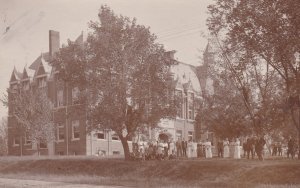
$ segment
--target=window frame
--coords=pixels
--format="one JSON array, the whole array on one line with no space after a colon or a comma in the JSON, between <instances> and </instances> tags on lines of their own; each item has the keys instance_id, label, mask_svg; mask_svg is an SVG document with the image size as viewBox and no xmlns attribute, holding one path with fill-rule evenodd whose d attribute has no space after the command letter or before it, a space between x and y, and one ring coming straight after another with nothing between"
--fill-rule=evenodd
<instances>
[{"instance_id":1,"label":"window frame","mask_svg":"<svg viewBox=\"0 0 300 188\"><path fill-rule=\"evenodd\" d=\"M28 137L27 139L28 135L25 131L24 141L24 145L32 145L32 139L31 141Z\"/></svg>"},{"instance_id":2,"label":"window frame","mask_svg":"<svg viewBox=\"0 0 300 188\"><path fill-rule=\"evenodd\" d=\"M21 141L20 143L20 139L19 137L14 137L13 140L13 146L15 147L20 146L20 145ZM18 139L19 143L16 143L16 139L17 141Z\"/></svg>"},{"instance_id":3,"label":"window frame","mask_svg":"<svg viewBox=\"0 0 300 188\"><path fill-rule=\"evenodd\" d=\"M47 84L46 76L42 76L42 77L37 78L38 84L38 88L44 88L48 85Z\"/></svg>"},{"instance_id":4,"label":"window frame","mask_svg":"<svg viewBox=\"0 0 300 188\"><path fill-rule=\"evenodd\" d=\"M194 132L192 131L188 131L188 141L193 141L194 137ZM191 133L191 134L190 135L190 133Z\"/></svg>"},{"instance_id":5,"label":"window frame","mask_svg":"<svg viewBox=\"0 0 300 188\"><path fill-rule=\"evenodd\" d=\"M111 134L111 140L114 141L120 141L120 140L119 136L115 133Z\"/></svg>"},{"instance_id":6,"label":"window frame","mask_svg":"<svg viewBox=\"0 0 300 188\"><path fill-rule=\"evenodd\" d=\"M72 141L79 140L80 140L80 132L79 127L80 129L80 124L79 120L73 120L72 123ZM74 131L75 129L73 128L78 127L78 132L77 130L78 134L78 138L76 137L75 136L75 132Z\"/></svg>"},{"instance_id":7,"label":"window frame","mask_svg":"<svg viewBox=\"0 0 300 188\"><path fill-rule=\"evenodd\" d=\"M96 136L97 140L106 140L106 135L104 131L99 131L95 133L95 138ZM103 138L99 138L98 134L99 136L99 134L103 134Z\"/></svg>"},{"instance_id":8,"label":"window frame","mask_svg":"<svg viewBox=\"0 0 300 188\"><path fill-rule=\"evenodd\" d=\"M57 103L57 107L65 106L64 105L64 90L62 89L58 89L56 93Z\"/></svg>"},{"instance_id":9,"label":"window frame","mask_svg":"<svg viewBox=\"0 0 300 188\"><path fill-rule=\"evenodd\" d=\"M65 128L64 124L58 123L57 126L57 132L56 130L57 138L57 142L64 142L65 140ZM61 131L63 134L63 139L60 139L60 135ZM62 129L62 131L59 130Z\"/></svg>"},{"instance_id":10,"label":"window frame","mask_svg":"<svg viewBox=\"0 0 300 188\"><path fill-rule=\"evenodd\" d=\"M78 104L79 104L79 100L80 92L79 87L75 86L77 87L73 87L71 92L72 94L72 103L73 105Z\"/></svg>"},{"instance_id":11,"label":"window frame","mask_svg":"<svg viewBox=\"0 0 300 188\"><path fill-rule=\"evenodd\" d=\"M41 142L39 142L39 149L48 149L48 147L47 143ZM44 145L45 145L45 147L40 147Z\"/></svg>"}]
</instances>

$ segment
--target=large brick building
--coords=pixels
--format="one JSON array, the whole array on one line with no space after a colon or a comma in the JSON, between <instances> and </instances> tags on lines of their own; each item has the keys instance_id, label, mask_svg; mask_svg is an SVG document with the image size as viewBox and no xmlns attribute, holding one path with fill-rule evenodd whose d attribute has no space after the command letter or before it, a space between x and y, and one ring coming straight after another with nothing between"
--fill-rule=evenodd
<instances>
[{"instance_id":1,"label":"large brick building","mask_svg":"<svg viewBox=\"0 0 300 188\"><path fill-rule=\"evenodd\" d=\"M22 83L23 89L44 89L47 93L54 105L53 118L56 125L56 141L41 145L40 153L46 155L96 155L100 152L111 155L123 154L123 150L122 145L117 135L110 131L105 130L96 132L88 133L86 129L86 122L87 122L85 110L76 101L79 90L77 87L70 88L65 85L63 86L57 84L54 67L49 66L49 62L53 59L53 55L59 50L60 46L59 33L55 31L49 30L49 52L41 54L29 67L25 67L21 73L14 68L11 76L9 89L13 89ZM167 132L174 141L179 138L187 140L195 140L194 125L194 121L198 106L196 101L201 101L201 97L209 84L206 72L207 70L206 61L202 67L197 67L179 62L178 64L171 67L170 71L174 73L174 91L181 97L182 103L182 108L178 111L177 118L173 120L161 120L158 128L149 131L149 139L157 139L160 134ZM8 115L8 151L9 155L32 155L37 154L37 144L32 142L26 138L26 134L20 130L16 120L13 114L13 106L9 104ZM83 33L74 41L79 44L83 43ZM204 54L204 59L209 59L209 45ZM174 53L171 51L170 55L173 59Z\"/></svg>"}]
</instances>

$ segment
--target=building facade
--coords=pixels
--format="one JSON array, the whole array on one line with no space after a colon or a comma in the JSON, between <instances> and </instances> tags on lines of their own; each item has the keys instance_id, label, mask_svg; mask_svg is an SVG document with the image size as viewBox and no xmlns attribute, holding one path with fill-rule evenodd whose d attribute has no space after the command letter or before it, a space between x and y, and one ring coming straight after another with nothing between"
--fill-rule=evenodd
<instances>
[{"instance_id":1,"label":"building facade","mask_svg":"<svg viewBox=\"0 0 300 188\"><path fill-rule=\"evenodd\" d=\"M15 90L20 84L24 90L35 89L43 89L51 100L54 106L53 114L53 120L56 126L55 137L55 141L48 143L41 143L39 153L44 155L121 155L124 153L121 142L116 134L112 131L106 130L88 133L86 126L87 119L84 106L78 102L79 88L75 86L62 85L58 84L55 69L49 65L55 53L60 50L59 32L50 30L49 33L49 52L41 54L29 67L25 67L22 72L18 72L14 67L9 84L9 90ZM198 76L203 74L203 67L197 67L179 62L177 62L177 65L173 65L170 70L174 76L174 88L176 95L181 99L181 107L178 111L176 119L172 120L164 119L160 121L158 127L149 131L148 139L153 140L157 140L160 134L168 134L173 141L180 139L193 141L195 138L194 123L199 103L202 99L203 91L203 87ZM8 113L8 154L17 156L24 155L37 155L37 143L32 143L21 129L13 115L13 106L9 104ZM74 41L77 43L83 43L83 33ZM9 100L12 97L8 94ZM132 145L129 141L130 149ZM173 51L171 55L173 58Z\"/></svg>"}]
</instances>

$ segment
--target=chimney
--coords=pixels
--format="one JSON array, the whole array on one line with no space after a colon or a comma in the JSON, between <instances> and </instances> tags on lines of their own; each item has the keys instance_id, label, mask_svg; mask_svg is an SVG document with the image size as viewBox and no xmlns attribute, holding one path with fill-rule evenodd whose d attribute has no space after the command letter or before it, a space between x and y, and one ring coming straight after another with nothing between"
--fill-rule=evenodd
<instances>
[{"instance_id":1,"label":"chimney","mask_svg":"<svg viewBox=\"0 0 300 188\"><path fill-rule=\"evenodd\" d=\"M58 52L60 47L60 43L59 32L57 31L49 30L49 55L53 57L53 55L56 53L54 52Z\"/></svg>"}]
</instances>

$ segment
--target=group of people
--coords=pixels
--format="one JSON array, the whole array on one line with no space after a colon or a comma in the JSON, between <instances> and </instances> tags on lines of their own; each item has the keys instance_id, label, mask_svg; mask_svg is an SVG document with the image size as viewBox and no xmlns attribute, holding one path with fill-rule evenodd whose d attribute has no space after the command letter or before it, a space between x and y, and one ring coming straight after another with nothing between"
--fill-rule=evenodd
<instances>
[{"instance_id":1,"label":"group of people","mask_svg":"<svg viewBox=\"0 0 300 188\"><path fill-rule=\"evenodd\" d=\"M240 140L237 138L234 140L230 142L229 141L227 137L224 141L220 140L218 141L217 146L218 157L227 158L231 158L240 159L241 157L241 151L240 144Z\"/></svg>"},{"instance_id":2,"label":"group of people","mask_svg":"<svg viewBox=\"0 0 300 188\"><path fill-rule=\"evenodd\" d=\"M245 158L247 155L247 159L250 159L250 154L251 156L251 158L254 159L256 153L257 155L259 160L264 160L264 152L263 154L264 147L266 143L264 137L256 138L258 137L249 137L251 138L247 138L247 140L243 145L244 154Z\"/></svg>"},{"instance_id":3,"label":"group of people","mask_svg":"<svg viewBox=\"0 0 300 188\"><path fill-rule=\"evenodd\" d=\"M283 150L281 142L274 142L272 145L272 156L282 156L282 152L283 154L282 150Z\"/></svg>"},{"instance_id":4,"label":"group of people","mask_svg":"<svg viewBox=\"0 0 300 188\"><path fill-rule=\"evenodd\" d=\"M133 159L142 160L160 160L173 159L185 157L197 157L197 143L190 141L186 141L183 139L179 139L175 142L171 141L165 141L161 140L154 142L147 142L133 143L132 146L132 152L131 154Z\"/></svg>"},{"instance_id":5,"label":"group of people","mask_svg":"<svg viewBox=\"0 0 300 188\"><path fill-rule=\"evenodd\" d=\"M165 141L161 140L154 142L147 142L133 143L132 148L132 152L131 154L133 159L142 160L167 160L179 158L194 158L198 157L211 158L213 157L212 150L212 144L209 140L196 143L191 141L186 141L183 139L179 139L175 142L171 141ZM243 150L243 157L249 159L254 159L256 155L259 160L264 160L264 152L266 141L263 136L259 138L255 136L256 137L248 137L241 147L241 141L237 138L230 141L227 138L224 140L219 139L215 148L219 158L227 158L240 159ZM291 138L288 142L287 157L294 158L297 150L297 148L294 140ZM283 151L283 147L280 141L272 145L272 156L282 156Z\"/></svg>"}]
</instances>

